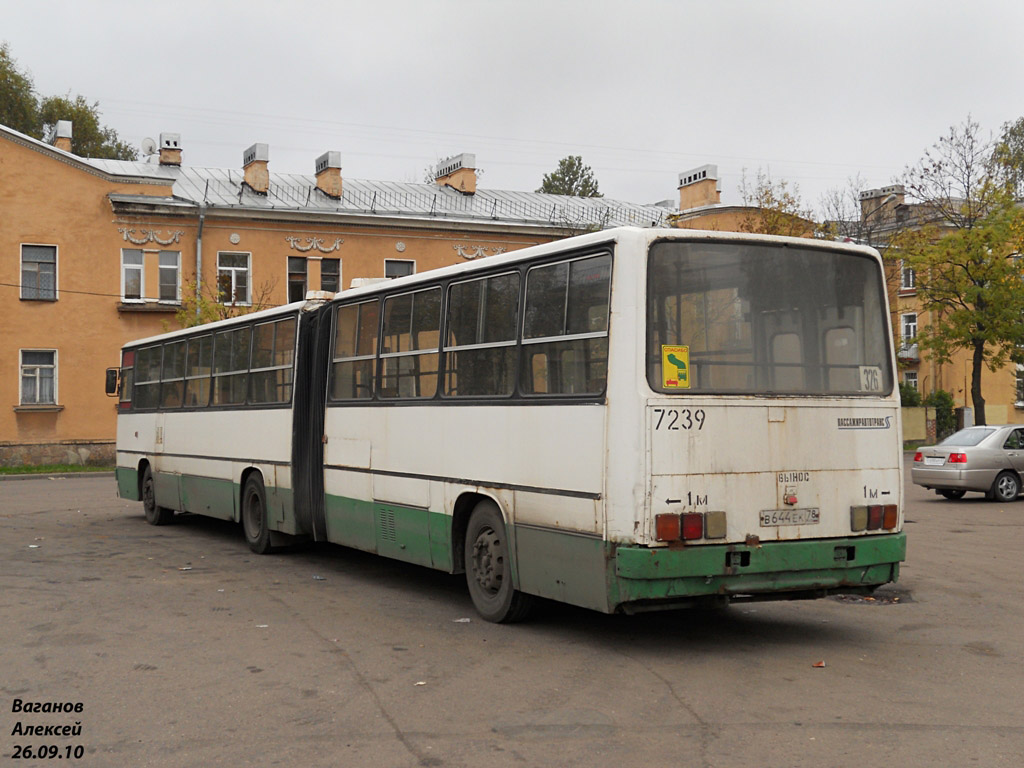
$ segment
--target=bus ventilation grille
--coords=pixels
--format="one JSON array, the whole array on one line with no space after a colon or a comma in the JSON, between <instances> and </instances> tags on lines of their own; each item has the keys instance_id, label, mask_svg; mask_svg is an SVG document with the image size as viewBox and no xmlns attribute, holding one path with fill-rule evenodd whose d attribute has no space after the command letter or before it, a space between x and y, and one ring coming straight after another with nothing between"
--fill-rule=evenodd
<instances>
[{"instance_id":1,"label":"bus ventilation grille","mask_svg":"<svg viewBox=\"0 0 1024 768\"><path fill-rule=\"evenodd\" d=\"M383 509L379 511L379 523L382 540L394 542L397 541L394 511L388 509Z\"/></svg>"}]
</instances>

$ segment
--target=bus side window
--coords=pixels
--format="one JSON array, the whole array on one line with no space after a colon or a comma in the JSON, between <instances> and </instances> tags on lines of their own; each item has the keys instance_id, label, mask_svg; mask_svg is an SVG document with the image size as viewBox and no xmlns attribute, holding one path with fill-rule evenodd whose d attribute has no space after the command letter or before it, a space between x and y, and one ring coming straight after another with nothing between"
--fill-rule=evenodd
<instances>
[{"instance_id":1,"label":"bus side window","mask_svg":"<svg viewBox=\"0 0 1024 768\"><path fill-rule=\"evenodd\" d=\"M249 382L251 389L249 402L256 404L287 403L291 401L292 391L293 361L295 345L296 321L294 317L256 325L254 329L252 360Z\"/></svg>"},{"instance_id":2,"label":"bus side window","mask_svg":"<svg viewBox=\"0 0 1024 768\"><path fill-rule=\"evenodd\" d=\"M568 395L599 394L604 391L607 373L611 257L607 253L533 268L527 274L526 304L524 309L523 350L525 362L521 378L523 393L538 395Z\"/></svg>"},{"instance_id":3,"label":"bus side window","mask_svg":"<svg viewBox=\"0 0 1024 768\"><path fill-rule=\"evenodd\" d=\"M190 338L187 347L185 377L185 407L205 407L209 404L210 394L210 378L212 370L212 336L208 334L202 336Z\"/></svg>"},{"instance_id":4,"label":"bus side window","mask_svg":"<svg viewBox=\"0 0 1024 768\"><path fill-rule=\"evenodd\" d=\"M182 406L184 386L185 340L164 344L160 408L176 408Z\"/></svg>"},{"instance_id":5,"label":"bus side window","mask_svg":"<svg viewBox=\"0 0 1024 768\"><path fill-rule=\"evenodd\" d=\"M231 405L244 404L246 400L251 334L251 326L217 332L214 336L213 375L213 405Z\"/></svg>"},{"instance_id":6,"label":"bus side window","mask_svg":"<svg viewBox=\"0 0 1024 768\"><path fill-rule=\"evenodd\" d=\"M374 300L358 304L341 306L337 309L333 357L331 372L330 395L333 400L356 399L368 399L374 396L374 366L377 344L379 300Z\"/></svg>"},{"instance_id":7,"label":"bus side window","mask_svg":"<svg viewBox=\"0 0 1024 768\"><path fill-rule=\"evenodd\" d=\"M441 299L441 288L435 287L411 293L388 297L384 303L383 340L381 355L381 398L431 398L437 393Z\"/></svg>"},{"instance_id":8,"label":"bus side window","mask_svg":"<svg viewBox=\"0 0 1024 768\"><path fill-rule=\"evenodd\" d=\"M134 407L138 409L155 409L159 406L160 386L160 374L162 359L162 345L157 345L139 350L136 354L136 377L134 391Z\"/></svg>"}]
</instances>

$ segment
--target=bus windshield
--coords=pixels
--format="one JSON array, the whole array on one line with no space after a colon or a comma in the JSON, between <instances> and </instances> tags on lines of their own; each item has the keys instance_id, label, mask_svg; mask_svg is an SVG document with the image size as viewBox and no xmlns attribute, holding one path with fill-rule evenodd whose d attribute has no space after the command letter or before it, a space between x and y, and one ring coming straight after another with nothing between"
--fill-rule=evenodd
<instances>
[{"instance_id":1,"label":"bus windshield","mask_svg":"<svg viewBox=\"0 0 1024 768\"><path fill-rule=\"evenodd\" d=\"M694 393L829 395L888 395L892 389L883 281L878 263L866 256L811 247L738 242L664 242L651 245L648 268L647 337L647 376L654 391L677 394Z\"/></svg>"}]
</instances>

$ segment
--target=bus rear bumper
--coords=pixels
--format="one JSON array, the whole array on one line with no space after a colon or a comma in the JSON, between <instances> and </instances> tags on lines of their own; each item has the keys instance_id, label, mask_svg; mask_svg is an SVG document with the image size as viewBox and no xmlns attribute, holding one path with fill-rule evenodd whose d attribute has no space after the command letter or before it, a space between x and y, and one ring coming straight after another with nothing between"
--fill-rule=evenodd
<instances>
[{"instance_id":1,"label":"bus rear bumper","mask_svg":"<svg viewBox=\"0 0 1024 768\"><path fill-rule=\"evenodd\" d=\"M906 558L906 535L902 532L838 539L767 542L757 546L739 544L691 546L677 549L620 546L615 553L615 583L613 603L621 610L666 607L689 600L713 599L798 599L840 593L866 593L881 585L898 580L899 564Z\"/></svg>"}]
</instances>

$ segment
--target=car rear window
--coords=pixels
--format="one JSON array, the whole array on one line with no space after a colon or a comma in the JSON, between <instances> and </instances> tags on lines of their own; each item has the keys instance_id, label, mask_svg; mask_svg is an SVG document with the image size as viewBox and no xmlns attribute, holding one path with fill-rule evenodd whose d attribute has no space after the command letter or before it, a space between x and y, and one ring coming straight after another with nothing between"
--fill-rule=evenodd
<instances>
[{"instance_id":1,"label":"car rear window","mask_svg":"<svg viewBox=\"0 0 1024 768\"><path fill-rule=\"evenodd\" d=\"M995 432L995 428L977 427L969 427L959 431L942 441L939 445L962 446L976 446L988 436Z\"/></svg>"}]
</instances>

